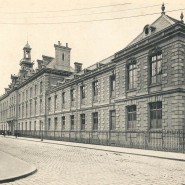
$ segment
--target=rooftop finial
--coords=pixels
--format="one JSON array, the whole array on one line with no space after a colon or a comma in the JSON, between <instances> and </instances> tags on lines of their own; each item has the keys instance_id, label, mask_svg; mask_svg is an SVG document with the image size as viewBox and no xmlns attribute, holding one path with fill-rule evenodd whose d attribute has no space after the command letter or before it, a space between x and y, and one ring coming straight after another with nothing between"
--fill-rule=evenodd
<instances>
[{"instance_id":1,"label":"rooftop finial","mask_svg":"<svg viewBox=\"0 0 185 185\"><path fill-rule=\"evenodd\" d=\"M183 20L184 16L182 11L180 16L181 22L185 22Z\"/></svg>"},{"instance_id":2,"label":"rooftop finial","mask_svg":"<svg viewBox=\"0 0 185 185\"><path fill-rule=\"evenodd\" d=\"M164 12L165 9L165 6L163 2L161 9L162 10L161 14L165 14L165 10Z\"/></svg>"}]
</instances>

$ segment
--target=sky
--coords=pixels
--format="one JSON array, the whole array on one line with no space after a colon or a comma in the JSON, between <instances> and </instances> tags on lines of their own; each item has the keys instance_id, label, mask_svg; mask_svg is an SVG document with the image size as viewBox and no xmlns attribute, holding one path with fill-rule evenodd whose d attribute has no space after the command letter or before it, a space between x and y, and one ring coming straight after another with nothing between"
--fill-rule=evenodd
<instances>
[{"instance_id":1,"label":"sky","mask_svg":"<svg viewBox=\"0 0 185 185\"><path fill-rule=\"evenodd\" d=\"M112 55L127 46L135 37L141 33L145 25L150 24L156 20L161 14L161 6L164 1L166 14L179 20L181 12L184 11L185 16L185 0L163 0L165 1L157 0L150 1L144 0L90 0L25 0L0 0L0 78L0 95L4 94L4 90L11 82L10 78L11 74L17 74L20 68L19 63L23 56L23 48L27 41L27 39L32 49L32 60L37 68L36 59L42 59L42 55L45 55L54 57L55 53L54 48L54 44L60 41L64 46L66 42L72 48L71 53L71 65L73 68L75 62L83 63L83 69ZM166 11L176 10L178 11L168 12ZM144 15L146 16L136 16L138 15ZM152 15L145 15L146 14L154 14Z\"/></svg>"}]
</instances>

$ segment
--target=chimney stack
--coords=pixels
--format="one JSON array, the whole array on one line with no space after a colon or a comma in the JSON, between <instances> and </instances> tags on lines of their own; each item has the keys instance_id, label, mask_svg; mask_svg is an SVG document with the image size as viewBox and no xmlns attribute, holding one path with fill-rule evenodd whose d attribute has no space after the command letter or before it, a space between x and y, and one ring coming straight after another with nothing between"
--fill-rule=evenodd
<instances>
[{"instance_id":1,"label":"chimney stack","mask_svg":"<svg viewBox=\"0 0 185 185\"><path fill-rule=\"evenodd\" d=\"M75 62L74 64L75 66L75 72L78 73L81 71L82 71L82 63Z\"/></svg>"}]
</instances>

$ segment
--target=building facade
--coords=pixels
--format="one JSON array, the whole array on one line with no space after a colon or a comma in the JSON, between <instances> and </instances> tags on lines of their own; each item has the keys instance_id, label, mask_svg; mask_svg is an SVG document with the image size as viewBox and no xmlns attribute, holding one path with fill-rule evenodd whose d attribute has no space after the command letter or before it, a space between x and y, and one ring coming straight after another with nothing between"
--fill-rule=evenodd
<instances>
[{"instance_id":1,"label":"building facade","mask_svg":"<svg viewBox=\"0 0 185 185\"><path fill-rule=\"evenodd\" d=\"M155 135L164 131L175 131L185 129L185 76L184 72L185 64L185 26L183 22L183 16L181 13L181 20L179 21L165 14L164 9L162 5L162 12L160 17L153 23L144 27L140 35L127 46L110 57L82 70L82 64L76 62L73 70L70 66L70 48L67 46L55 45L55 58L43 56L43 60L38 60L38 69L33 70L33 63L31 63L31 47L27 44L24 48L24 58L20 61L21 69L18 76L12 75L12 82L4 95L0 99L0 128L3 130L10 130L13 134L14 130L22 131L27 135L38 135L42 132L44 132L45 137L68 138L76 140L79 138L85 141L88 139L99 140L103 141L109 138L109 142L114 143L119 140L119 143L127 141L131 139L134 141L141 140L145 142L146 135L141 135L142 132L156 132L154 137L160 140L164 135ZM184 137L174 141L180 143Z\"/></svg>"}]
</instances>

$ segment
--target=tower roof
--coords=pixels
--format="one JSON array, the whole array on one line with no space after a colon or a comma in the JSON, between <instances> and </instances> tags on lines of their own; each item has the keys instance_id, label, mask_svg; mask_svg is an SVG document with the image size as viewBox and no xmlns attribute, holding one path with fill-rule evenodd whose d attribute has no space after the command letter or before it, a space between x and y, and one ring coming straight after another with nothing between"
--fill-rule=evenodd
<instances>
[{"instance_id":1,"label":"tower roof","mask_svg":"<svg viewBox=\"0 0 185 185\"><path fill-rule=\"evenodd\" d=\"M24 49L31 49L30 45L29 44L27 40L26 46L25 44Z\"/></svg>"}]
</instances>

